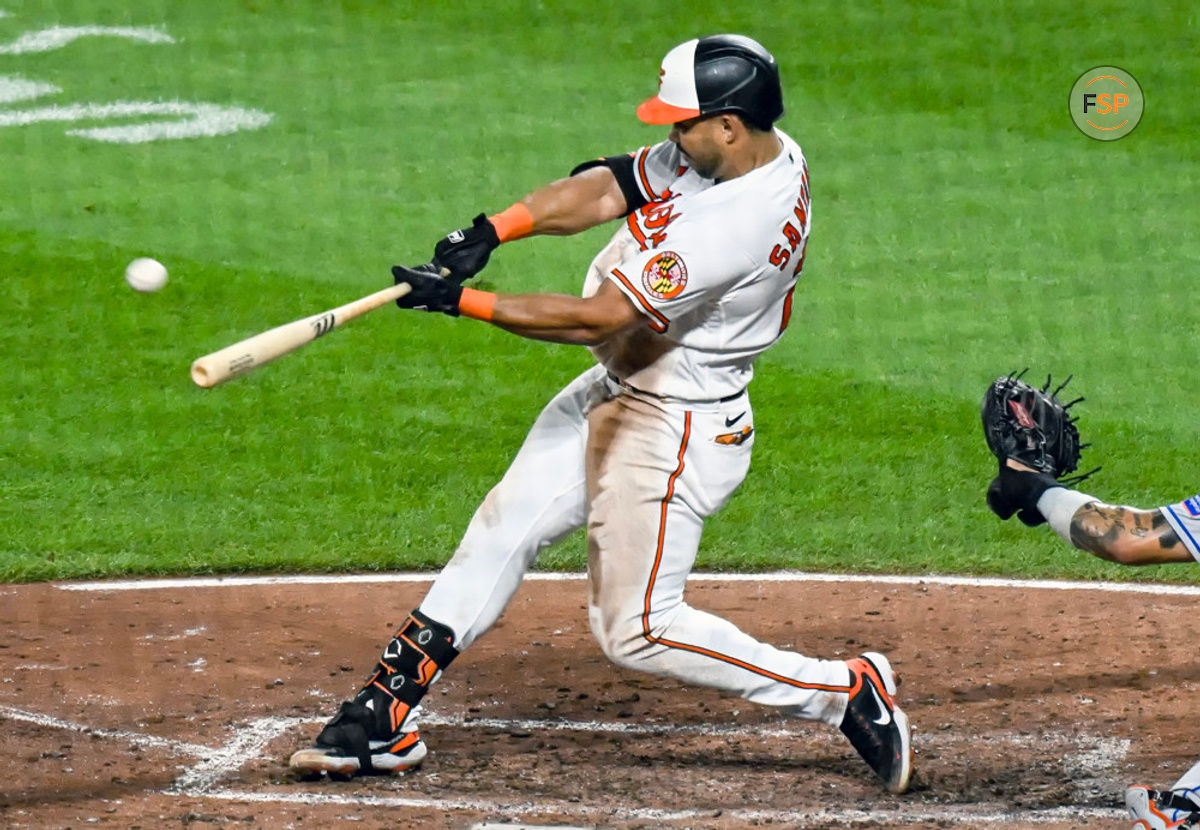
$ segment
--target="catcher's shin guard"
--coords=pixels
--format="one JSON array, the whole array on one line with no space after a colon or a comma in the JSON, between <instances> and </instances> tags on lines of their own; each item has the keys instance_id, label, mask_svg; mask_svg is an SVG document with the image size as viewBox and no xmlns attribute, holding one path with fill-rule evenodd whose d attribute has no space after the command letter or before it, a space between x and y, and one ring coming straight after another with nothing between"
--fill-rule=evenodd
<instances>
[{"instance_id":1,"label":"catcher's shin guard","mask_svg":"<svg viewBox=\"0 0 1200 830\"><path fill-rule=\"evenodd\" d=\"M415 609L386 647L374 672L353 699L342 704L338 713L320 732L313 748L293 754L289 766L303 772L327 772L343 774L401 771L419 766L427 751L416 730L414 712L430 685L459 652L453 645L454 632Z\"/></svg>"}]
</instances>

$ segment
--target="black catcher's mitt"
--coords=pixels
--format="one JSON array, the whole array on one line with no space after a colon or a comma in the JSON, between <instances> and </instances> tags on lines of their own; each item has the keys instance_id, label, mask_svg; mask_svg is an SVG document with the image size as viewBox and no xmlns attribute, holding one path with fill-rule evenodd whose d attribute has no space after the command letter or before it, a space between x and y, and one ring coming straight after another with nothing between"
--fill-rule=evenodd
<instances>
[{"instance_id":1,"label":"black catcher's mitt","mask_svg":"<svg viewBox=\"0 0 1200 830\"><path fill-rule=\"evenodd\" d=\"M1021 374L997 378L985 393L981 407L982 424L988 447L1002 464L1010 458L1038 471L1059 478L1072 472L1077 468L1083 446L1074 420L1069 413L1069 408L1084 399L1080 397L1063 405L1057 396L1071 380L1071 375L1052 392L1048 391L1051 383L1050 376L1040 390L1021 380Z\"/></svg>"},{"instance_id":2,"label":"black catcher's mitt","mask_svg":"<svg viewBox=\"0 0 1200 830\"><path fill-rule=\"evenodd\" d=\"M1062 478L1077 469L1083 447L1074 419L1069 413L1070 407L1082 401L1082 397L1064 404L1056 397L1070 381L1070 377L1051 392L1049 375L1044 386L1038 389L1021 380L1022 373L996 378L983 397L981 412L984 433L989 448L999 461L999 473L988 487L987 504L1001 519L1009 519L1015 511L1025 524L1035 526L1046 521L1036 507L1040 495L1052 486L1074 486L1097 470L1071 478ZM1017 471L1005 464L1010 458L1035 472Z\"/></svg>"}]
</instances>

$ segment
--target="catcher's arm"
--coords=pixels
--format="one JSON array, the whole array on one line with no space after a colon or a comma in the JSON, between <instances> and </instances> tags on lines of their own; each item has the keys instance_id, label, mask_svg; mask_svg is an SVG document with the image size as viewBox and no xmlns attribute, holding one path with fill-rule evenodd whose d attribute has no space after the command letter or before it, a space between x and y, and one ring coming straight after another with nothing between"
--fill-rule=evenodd
<instances>
[{"instance_id":1,"label":"catcher's arm","mask_svg":"<svg viewBox=\"0 0 1200 830\"><path fill-rule=\"evenodd\" d=\"M1190 562L1194 559L1160 510L1143 510L1126 506L1109 505L1098 501L1093 501L1077 509L1070 522L1070 541L1076 547L1106 560L1126 565L1143 565Z\"/></svg>"},{"instance_id":2,"label":"catcher's arm","mask_svg":"<svg viewBox=\"0 0 1200 830\"><path fill-rule=\"evenodd\" d=\"M1015 486L1023 489L1040 488L1032 508L1051 522L1056 529L1064 525L1067 533L1059 533L1076 547L1106 560L1128 565L1143 565L1192 561L1192 556L1181 543L1176 533L1159 510L1144 510L1127 506L1109 505L1084 494L1066 490L1037 471L1013 459L1008 459L1000 477L1016 482ZM1061 503L1072 512L1059 520L1054 515L1054 509ZM1034 480L1040 476L1044 487Z\"/></svg>"},{"instance_id":3,"label":"catcher's arm","mask_svg":"<svg viewBox=\"0 0 1200 830\"><path fill-rule=\"evenodd\" d=\"M1108 561L1130 566L1193 562L1194 558L1160 510L1145 510L1127 506L1107 504L1091 497L1061 488L1056 493L1053 484L1043 489L1034 509L1042 508L1054 527L1060 524L1051 515L1060 492L1067 500L1068 505L1083 501L1070 516L1066 534L1059 533L1076 547ZM1024 477L1037 476L1038 472L1010 458L1005 464L1006 468Z\"/></svg>"}]
</instances>

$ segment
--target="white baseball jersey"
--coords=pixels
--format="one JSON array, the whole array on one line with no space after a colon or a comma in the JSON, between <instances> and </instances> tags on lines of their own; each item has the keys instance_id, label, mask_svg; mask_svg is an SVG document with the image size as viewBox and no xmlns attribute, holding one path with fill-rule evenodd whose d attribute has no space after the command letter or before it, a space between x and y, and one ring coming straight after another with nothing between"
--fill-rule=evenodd
<instances>
[{"instance_id":1,"label":"white baseball jersey","mask_svg":"<svg viewBox=\"0 0 1200 830\"><path fill-rule=\"evenodd\" d=\"M1159 508L1161 512L1175 531L1184 545L1196 559L1200 562L1200 494L1199 494L1175 504Z\"/></svg>"},{"instance_id":2,"label":"white baseball jersey","mask_svg":"<svg viewBox=\"0 0 1200 830\"><path fill-rule=\"evenodd\" d=\"M701 177L671 140L640 149L634 155L637 184L649 203L632 212L590 266L582 296L594 296L604 280L612 280L648 319L651 331L642 328L614 337L591 350L599 362L625 384L659 396L683 400L716 400L742 391L752 379L754 359L778 339L788 324L793 290L803 264L811 220L807 166L801 148L787 135L776 129L783 150L772 162L723 183Z\"/></svg>"}]
</instances>

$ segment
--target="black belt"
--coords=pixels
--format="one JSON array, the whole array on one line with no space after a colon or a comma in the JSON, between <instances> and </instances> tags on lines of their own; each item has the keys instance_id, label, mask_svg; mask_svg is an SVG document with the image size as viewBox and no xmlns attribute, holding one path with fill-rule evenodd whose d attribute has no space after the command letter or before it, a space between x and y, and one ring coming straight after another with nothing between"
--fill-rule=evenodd
<instances>
[{"instance_id":1,"label":"black belt","mask_svg":"<svg viewBox=\"0 0 1200 830\"><path fill-rule=\"evenodd\" d=\"M642 390L622 380L612 373L608 371L607 375L608 379L620 386L634 392L661 400L673 400L669 396L665 396ZM744 395L746 391L744 388L736 393L717 399L717 403L726 403L737 399Z\"/></svg>"}]
</instances>

